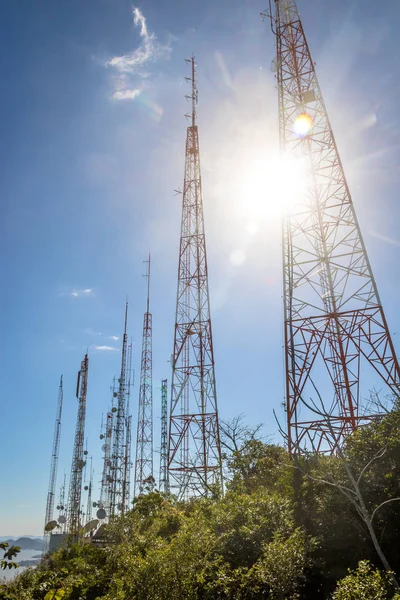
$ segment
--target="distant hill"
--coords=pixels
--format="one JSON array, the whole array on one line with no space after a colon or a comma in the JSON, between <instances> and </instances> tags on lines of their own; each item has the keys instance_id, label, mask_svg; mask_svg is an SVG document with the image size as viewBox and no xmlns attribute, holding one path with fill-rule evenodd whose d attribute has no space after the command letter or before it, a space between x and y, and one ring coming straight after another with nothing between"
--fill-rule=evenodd
<instances>
[{"instance_id":1,"label":"distant hill","mask_svg":"<svg viewBox=\"0 0 400 600\"><path fill-rule=\"evenodd\" d=\"M10 539L5 540L10 546L12 545L19 546L23 550L34 550L41 551L43 544L42 539L38 538L20 537L22 538Z\"/></svg>"}]
</instances>

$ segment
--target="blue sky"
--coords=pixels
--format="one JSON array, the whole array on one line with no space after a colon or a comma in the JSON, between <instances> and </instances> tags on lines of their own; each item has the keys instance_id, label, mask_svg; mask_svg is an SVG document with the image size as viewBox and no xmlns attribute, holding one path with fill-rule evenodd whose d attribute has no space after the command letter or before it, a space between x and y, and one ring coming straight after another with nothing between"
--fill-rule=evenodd
<instances>
[{"instance_id":1,"label":"blue sky","mask_svg":"<svg viewBox=\"0 0 400 600\"><path fill-rule=\"evenodd\" d=\"M155 443L158 447L160 379L170 377L169 357L172 351L181 201L173 190L182 187L187 108L184 59L195 52L198 64L199 124L216 369L220 413L224 419L244 412L249 423L263 422L265 433L278 439L271 409L279 409L284 395L280 221L272 184L267 191L257 184L257 170L277 152L277 97L270 64L274 56L274 40L267 24L262 23L258 14L267 7L259 0L205 0L198 2L148 0L136 6L125 0L44 0L40 3L18 0L1 4L0 32L2 85L0 153L2 161L1 194L2 213L0 242L2 251L1 346L2 385L0 535L41 534L43 524L59 375L64 374L64 406L59 473L69 472L77 405L75 398L76 373L87 347L90 355L87 420L88 451L93 454L97 481L101 470L99 431L102 413L108 409L110 381L119 368L119 349L125 299L130 296L129 333L133 339L136 376L138 382L143 312L145 308L144 260L151 249L154 365ZM399 146L399 46L396 23L400 17L398 0L378 4L361 0L297 0L391 330L400 334L398 313L400 265ZM132 394L135 420L138 385Z\"/></svg>"}]
</instances>

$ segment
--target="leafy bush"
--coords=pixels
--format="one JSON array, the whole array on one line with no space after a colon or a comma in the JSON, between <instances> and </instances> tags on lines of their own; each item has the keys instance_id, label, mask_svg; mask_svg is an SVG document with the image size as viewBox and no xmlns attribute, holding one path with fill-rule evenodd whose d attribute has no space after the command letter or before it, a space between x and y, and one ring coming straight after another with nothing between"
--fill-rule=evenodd
<instances>
[{"instance_id":1,"label":"leafy bush","mask_svg":"<svg viewBox=\"0 0 400 600\"><path fill-rule=\"evenodd\" d=\"M349 575L340 581L332 597L333 600L389 600L400 599L400 595L393 596L394 591L389 573L383 573L377 569L373 569L369 561L360 561L357 569L353 571L349 570Z\"/></svg>"}]
</instances>

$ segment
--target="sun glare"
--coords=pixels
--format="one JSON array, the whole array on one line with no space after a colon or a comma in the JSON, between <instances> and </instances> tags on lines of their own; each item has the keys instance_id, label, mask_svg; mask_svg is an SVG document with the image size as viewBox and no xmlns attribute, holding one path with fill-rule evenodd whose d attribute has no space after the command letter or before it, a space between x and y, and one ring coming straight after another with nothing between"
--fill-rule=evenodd
<instances>
[{"instance_id":1,"label":"sun glare","mask_svg":"<svg viewBox=\"0 0 400 600\"><path fill-rule=\"evenodd\" d=\"M293 210L297 205L301 203L306 191L308 178L306 164L302 159L297 159L290 156L270 157L252 162L244 174L240 191L242 212L248 221L248 233L255 233L258 229L258 221L266 219L277 218Z\"/></svg>"},{"instance_id":2,"label":"sun glare","mask_svg":"<svg viewBox=\"0 0 400 600\"><path fill-rule=\"evenodd\" d=\"M313 122L311 116L306 113L302 113L297 116L293 124L293 133L299 137L302 138L306 137L310 132L312 128Z\"/></svg>"}]
</instances>

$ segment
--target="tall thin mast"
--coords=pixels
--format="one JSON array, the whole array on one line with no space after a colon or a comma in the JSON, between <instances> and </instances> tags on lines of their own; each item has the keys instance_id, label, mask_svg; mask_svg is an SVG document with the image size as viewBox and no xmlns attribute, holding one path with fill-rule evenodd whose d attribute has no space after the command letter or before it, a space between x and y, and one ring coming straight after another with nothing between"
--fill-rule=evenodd
<instances>
[{"instance_id":1,"label":"tall thin mast","mask_svg":"<svg viewBox=\"0 0 400 600\"><path fill-rule=\"evenodd\" d=\"M89 522L92 518L92 496L93 478L93 474L92 455L90 458L90 469L88 487L87 503L86 514L86 522Z\"/></svg>"},{"instance_id":2,"label":"tall thin mast","mask_svg":"<svg viewBox=\"0 0 400 600\"><path fill-rule=\"evenodd\" d=\"M87 353L81 364L81 368L78 374L76 396L78 399L78 411L73 451L69 491L67 516L68 520L68 531L74 538L77 535L80 527L82 484L83 469L86 463L84 459L84 445L87 389L88 369L89 363Z\"/></svg>"},{"instance_id":3,"label":"tall thin mast","mask_svg":"<svg viewBox=\"0 0 400 600\"><path fill-rule=\"evenodd\" d=\"M129 344L127 355L127 383L126 406L126 428L125 451L124 474L124 486L123 493L125 500L125 510L129 510L130 506L130 495L131 473L132 466L131 453L132 427L132 416L130 413L130 403L131 389L133 385L132 358L132 344Z\"/></svg>"},{"instance_id":4,"label":"tall thin mast","mask_svg":"<svg viewBox=\"0 0 400 600\"><path fill-rule=\"evenodd\" d=\"M61 374L60 380L58 396L56 416L54 430L52 451L50 471L49 483L46 508L45 525L53 520L54 506L57 475L57 471L59 455L59 451L61 431L61 423L63 399L63 378Z\"/></svg>"},{"instance_id":5,"label":"tall thin mast","mask_svg":"<svg viewBox=\"0 0 400 600\"><path fill-rule=\"evenodd\" d=\"M278 85L279 129L281 152L289 160L285 177L303 179L304 192L285 200L288 205L283 221L283 261L287 431L289 442L289 452L293 454L305 448L320 452L335 452L338 445L361 424L374 416L363 413L360 403L372 389L384 386L389 393L398 396L400 391L400 369L360 229L351 196L303 27L295 0L274 0L265 16L270 18L272 30L276 37L276 59L274 63Z\"/></svg>"},{"instance_id":6,"label":"tall thin mast","mask_svg":"<svg viewBox=\"0 0 400 600\"><path fill-rule=\"evenodd\" d=\"M150 312L150 280L151 258L149 253L147 264L147 271L145 276L147 279L147 296L146 311L144 315L142 348L140 381L136 449L134 492L134 497L144 492L146 485L152 486L154 482L153 467L153 397L152 374L152 315Z\"/></svg>"},{"instance_id":7,"label":"tall thin mast","mask_svg":"<svg viewBox=\"0 0 400 600\"><path fill-rule=\"evenodd\" d=\"M191 70L191 76L185 78L191 85L191 93L185 97L191 101L192 109L188 116L192 124L187 128L186 151L178 277L178 282L172 370L171 402L168 456L169 482L171 487L181 498L193 495L208 495L211 486L218 485L222 491L222 469L212 334L209 297L207 257L204 225L198 130L196 123L196 110L198 94L195 76L195 61L193 57L186 60Z\"/></svg>"},{"instance_id":8,"label":"tall thin mast","mask_svg":"<svg viewBox=\"0 0 400 600\"><path fill-rule=\"evenodd\" d=\"M60 488L59 499L59 503L56 507L59 512L58 521L61 527L61 533L65 533L66 525L66 506L65 502L66 484L66 474L64 471L63 483Z\"/></svg>"},{"instance_id":9,"label":"tall thin mast","mask_svg":"<svg viewBox=\"0 0 400 600\"><path fill-rule=\"evenodd\" d=\"M160 456L159 485L159 490L164 493L168 493L168 423L167 390L167 378L161 381L161 433Z\"/></svg>"},{"instance_id":10,"label":"tall thin mast","mask_svg":"<svg viewBox=\"0 0 400 600\"><path fill-rule=\"evenodd\" d=\"M124 467L125 459L124 443L125 439L125 416L126 394L126 371L127 349L127 329L128 303L126 303L124 333L123 337L121 363L121 371L119 380L117 409L115 422L113 446L112 465L112 474L113 480L112 484L110 512L112 516L118 513L123 513L126 505L126 499L124 496L124 475L125 471Z\"/></svg>"},{"instance_id":11,"label":"tall thin mast","mask_svg":"<svg viewBox=\"0 0 400 600\"><path fill-rule=\"evenodd\" d=\"M98 518L103 519L110 516L111 495L113 479L112 472L112 463L111 459L112 453L113 434L114 424L114 414L116 410L114 399L117 397L115 376L112 388L111 386L112 396L111 410L107 412L105 424L101 431L100 439L104 441L102 446L103 454L103 465L100 494L100 498L97 504L98 508L97 515Z\"/></svg>"}]
</instances>

